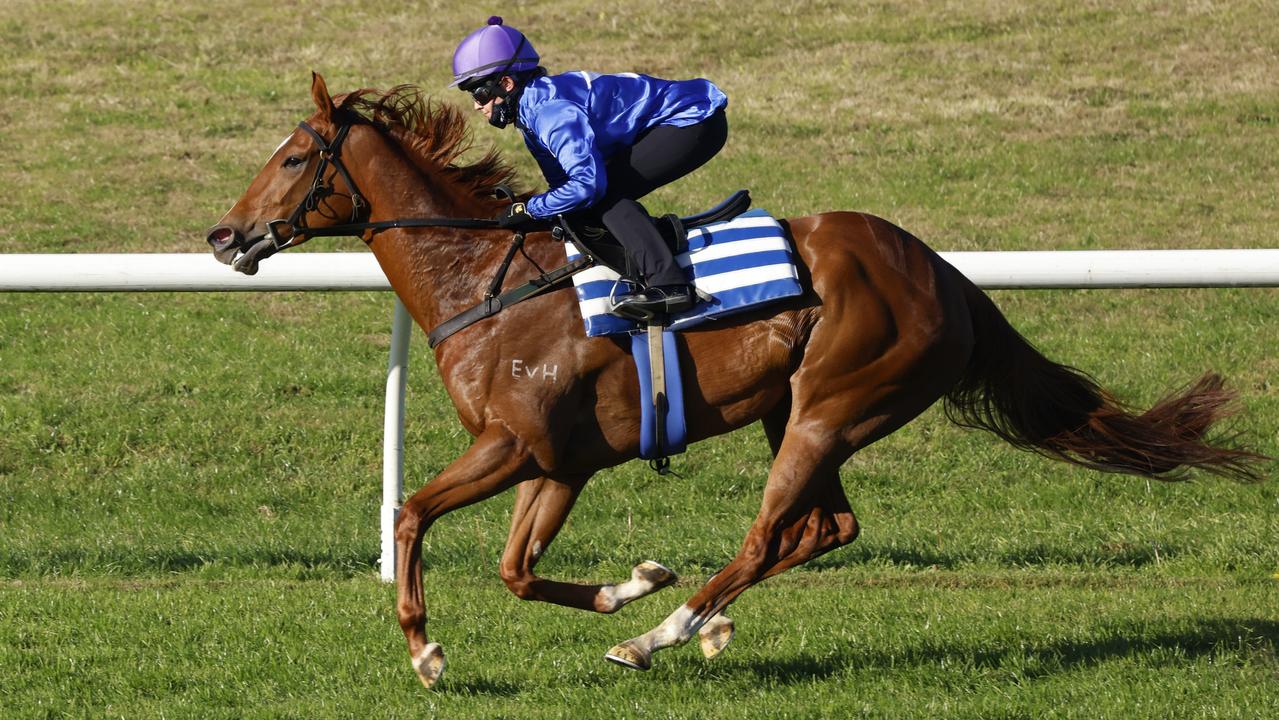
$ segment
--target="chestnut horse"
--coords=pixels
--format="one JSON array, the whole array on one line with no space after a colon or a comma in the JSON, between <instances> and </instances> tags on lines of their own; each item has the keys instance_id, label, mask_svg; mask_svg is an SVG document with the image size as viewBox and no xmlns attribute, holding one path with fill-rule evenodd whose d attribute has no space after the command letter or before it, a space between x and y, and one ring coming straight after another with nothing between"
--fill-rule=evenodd
<instances>
[{"instance_id":1,"label":"chestnut horse","mask_svg":"<svg viewBox=\"0 0 1279 720\"><path fill-rule=\"evenodd\" d=\"M655 629L610 649L609 660L647 670L654 651L701 637L703 652L712 657L731 639L733 626L722 613L739 594L760 581L855 540L860 530L841 486L839 469L856 451L896 430L943 397L953 421L989 430L1022 448L1095 469L1162 478L1185 466L1250 479L1257 455L1208 443L1204 433L1229 410L1231 396L1211 373L1142 414L1122 407L1083 373L1046 359L1014 330L984 293L915 237L886 221L860 212L835 212L783 221L794 243L805 295L680 335L691 442L761 421L774 457L758 514L735 557ZM625 583L585 585L540 578L533 569L560 529L585 483L597 471L638 457L640 388L626 342L585 336L573 292L551 292L467 328L434 349L436 366L473 445L404 503L396 528L398 614L414 669L429 688L443 673L444 652L426 636L421 546L426 529L444 514L517 487L510 531L500 563L500 576L517 597L607 613L675 581L674 573L654 562L641 563ZM254 273L265 248L298 243L323 228L357 218L375 222L399 218L492 218L503 206L490 189L514 177L494 152L468 165L458 159L468 146L464 117L455 108L426 106L408 85L384 94L365 89L333 99L318 74L311 82L316 112L285 139L240 199L207 236L217 259ZM429 329L478 302L502 260L510 233L494 229L418 227L368 230L362 235L401 300L421 328ZM564 249L547 232L527 237L527 254L545 269L563 263ZM513 270L513 281L537 276L536 269ZM512 367L555 369L534 377Z\"/></svg>"}]
</instances>

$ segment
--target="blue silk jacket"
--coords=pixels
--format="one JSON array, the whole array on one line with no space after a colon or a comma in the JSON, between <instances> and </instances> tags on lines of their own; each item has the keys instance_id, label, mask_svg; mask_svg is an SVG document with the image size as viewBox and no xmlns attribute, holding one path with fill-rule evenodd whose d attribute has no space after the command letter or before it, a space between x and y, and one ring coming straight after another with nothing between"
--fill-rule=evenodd
<instances>
[{"instance_id":1,"label":"blue silk jacket","mask_svg":"<svg viewBox=\"0 0 1279 720\"><path fill-rule=\"evenodd\" d=\"M688 126L704 120L727 105L727 97L717 86L705 79L671 81L635 74L604 75L580 71L537 78L528 84L520 96L516 123L551 189L530 199L525 206L531 216L542 218L589 207L603 196L607 188L606 161L620 150L631 146L641 132L658 125Z\"/></svg>"}]
</instances>

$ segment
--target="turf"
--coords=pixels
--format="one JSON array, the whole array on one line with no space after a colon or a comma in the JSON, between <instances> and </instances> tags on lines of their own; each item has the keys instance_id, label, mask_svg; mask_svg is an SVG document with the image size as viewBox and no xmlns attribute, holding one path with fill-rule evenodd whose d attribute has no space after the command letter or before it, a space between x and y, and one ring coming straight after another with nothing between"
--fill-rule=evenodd
<instances>
[{"instance_id":1,"label":"turf","mask_svg":"<svg viewBox=\"0 0 1279 720\"><path fill-rule=\"evenodd\" d=\"M0 715L7 717L569 717L1278 717L1279 494L1272 481L1245 486L1198 475L1171 485L1090 473L1014 451L990 436L950 426L936 409L846 464L842 478L864 531L856 544L761 585L733 605L739 636L709 664L692 647L660 653L650 674L627 673L602 661L605 649L656 624L735 552L757 506L770 455L757 427L695 446L674 464L682 477L658 478L636 462L596 476L539 570L559 579L621 580L634 562L653 557L682 573L681 584L610 617L517 601L496 578L510 495L443 518L426 537L428 627L450 658L441 688L423 691L408 666L389 588L376 581L382 394L391 310L389 296L376 293L0 295ZM779 216L852 208L891 218L940 250L1270 246L1277 215L1279 32L1265 3L918 3L637 3L611 8L576 1L517 5L507 17L530 34L552 70L581 68L714 78L730 95L730 144L704 171L654 195L654 211L697 211L742 185ZM333 90L416 82L433 91L446 85L451 46L487 15L468 4L427 2L386 8L324 0L296 8L268 2L13 2L0 4L0 155L0 252L205 252L202 237L309 106L309 70L323 72ZM1279 456L1279 291L1268 290L1000 291L993 296L1015 325L1053 358L1086 369L1123 399L1145 405L1212 368L1240 392L1239 441ZM468 445L418 335L411 355L407 472L410 489L439 471ZM478 148L497 144L535 188L539 177L514 136L475 123ZM358 241L323 240L305 249L359 251Z\"/></svg>"}]
</instances>

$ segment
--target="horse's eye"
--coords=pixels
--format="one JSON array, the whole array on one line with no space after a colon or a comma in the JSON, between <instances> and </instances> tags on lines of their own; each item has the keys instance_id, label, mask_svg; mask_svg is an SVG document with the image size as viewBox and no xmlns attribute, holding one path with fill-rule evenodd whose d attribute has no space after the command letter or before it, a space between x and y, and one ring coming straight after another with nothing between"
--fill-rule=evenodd
<instances>
[{"instance_id":1,"label":"horse's eye","mask_svg":"<svg viewBox=\"0 0 1279 720\"><path fill-rule=\"evenodd\" d=\"M298 156L288 156L282 165L287 168L297 167L298 166L304 164L305 160Z\"/></svg>"}]
</instances>

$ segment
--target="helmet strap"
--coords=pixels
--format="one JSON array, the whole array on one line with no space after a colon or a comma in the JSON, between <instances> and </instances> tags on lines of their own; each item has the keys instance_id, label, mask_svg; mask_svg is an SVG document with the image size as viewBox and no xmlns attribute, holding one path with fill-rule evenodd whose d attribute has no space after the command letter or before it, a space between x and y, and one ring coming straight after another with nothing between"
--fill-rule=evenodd
<instances>
[{"instance_id":1,"label":"helmet strap","mask_svg":"<svg viewBox=\"0 0 1279 720\"><path fill-rule=\"evenodd\" d=\"M494 98L502 98L502 103L494 105L488 121L493 127L504 128L516 120L519 100L522 94L524 83L515 77L507 75L501 77L511 77L513 85L512 89L508 90L503 87L499 77L494 93Z\"/></svg>"},{"instance_id":2,"label":"helmet strap","mask_svg":"<svg viewBox=\"0 0 1279 720\"><path fill-rule=\"evenodd\" d=\"M494 94L494 98L500 98L503 102L494 104L488 122L499 129L504 128L514 121L521 88L517 85L513 90L507 91L499 85Z\"/></svg>"}]
</instances>

